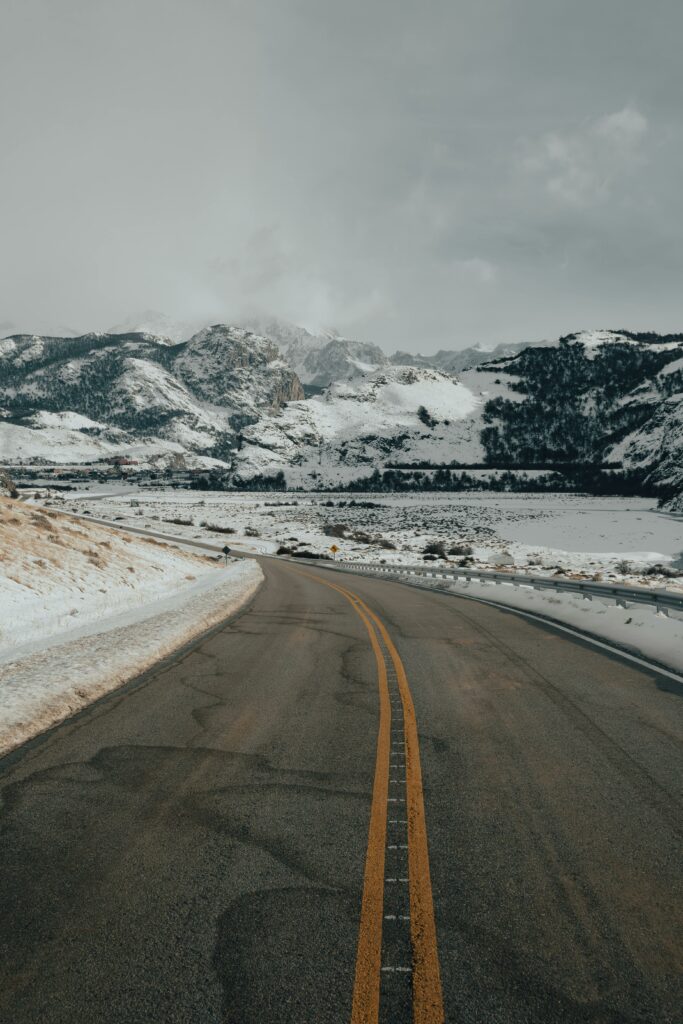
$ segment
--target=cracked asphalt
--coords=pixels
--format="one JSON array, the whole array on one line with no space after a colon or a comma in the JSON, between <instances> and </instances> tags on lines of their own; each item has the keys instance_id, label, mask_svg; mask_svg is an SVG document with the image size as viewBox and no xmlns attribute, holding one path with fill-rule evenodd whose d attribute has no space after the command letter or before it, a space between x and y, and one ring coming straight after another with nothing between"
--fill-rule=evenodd
<instances>
[{"instance_id":1,"label":"cracked asphalt","mask_svg":"<svg viewBox=\"0 0 683 1024\"><path fill-rule=\"evenodd\" d=\"M341 596L271 559L262 560L266 581L246 612L163 666L106 698L0 763L0 1019L3 1024L252 1024L349 1022L377 737L378 706L376 666L363 624ZM681 1023L683 942L682 781L683 695L668 681L553 630L494 608L388 582L345 576L344 579L385 621L405 665L417 713L439 954L447 1021L523 1024Z\"/></svg>"}]
</instances>

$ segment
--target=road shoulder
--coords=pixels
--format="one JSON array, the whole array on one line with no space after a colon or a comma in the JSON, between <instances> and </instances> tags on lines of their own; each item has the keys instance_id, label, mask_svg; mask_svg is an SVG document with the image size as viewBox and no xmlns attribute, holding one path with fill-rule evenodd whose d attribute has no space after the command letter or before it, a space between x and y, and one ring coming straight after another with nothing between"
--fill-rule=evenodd
<instances>
[{"instance_id":1,"label":"road shoulder","mask_svg":"<svg viewBox=\"0 0 683 1024\"><path fill-rule=\"evenodd\" d=\"M19 659L0 665L0 757L23 743L66 719L94 701L131 680L207 631L238 613L253 597L263 580L263 573L255 560L240 560L218 574L215 585L186 595L184 599L155 602L148 615L137 615L134 621L109 620L94 632L56 643Z\"/></svg>"}]
</instances>

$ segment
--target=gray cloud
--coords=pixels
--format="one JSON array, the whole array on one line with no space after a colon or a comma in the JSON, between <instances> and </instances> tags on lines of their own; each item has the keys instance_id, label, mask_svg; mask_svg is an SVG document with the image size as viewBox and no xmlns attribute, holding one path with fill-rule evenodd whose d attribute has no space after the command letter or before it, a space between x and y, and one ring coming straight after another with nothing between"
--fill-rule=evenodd
<instances>
[{"instance_id":1,"label":"gray cloud","mask_svg":"<svg viewBox=\"0 0 683 1024\"><path fill-rule=\"evenodd\" d=\"M313 327L324 325L391 347L426 350L554 335L588 325L683 329L680 168L683 151L680 99L683 76L678 52L683 16L679 0L655 0L650 6L622 0L421 0L346 0L117 0L5 0L0 7L0 316L28 328L52 323L104 328L138 309L159 308L176 317L230 318L258 311L278 314Z\"/></svg>"},{"instance_id":2,"label":"gray cloud","mask_svg":"<svg viewBox=\"0 0 683 1024\"><path fill-rule=\"evenodd\" d=\"M533 147L525 162L526 169L545 178L546 189L550 195L571 206L584 207L609 198L615 181L625 176L646 159L644 149L648 124L646 118L632 106L602 117L567 135L555 132L547 134Z\"/></svg>"}]
</instances>

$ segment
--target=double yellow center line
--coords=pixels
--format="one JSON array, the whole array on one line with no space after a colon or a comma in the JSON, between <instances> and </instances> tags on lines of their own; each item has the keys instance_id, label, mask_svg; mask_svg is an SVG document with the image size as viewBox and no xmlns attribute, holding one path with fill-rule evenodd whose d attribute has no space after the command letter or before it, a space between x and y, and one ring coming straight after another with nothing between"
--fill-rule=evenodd
<instances>
[{"instance_id":1,"label":"double yellow center line","mask_svg":"<svg viewBox=\"0 0 683 1024\"><path fill-rule=\"evenodd\" d=\"M404 667L394 644L383 622L354 591L304 572L309 578L335 590L346 598L364 623L376 658L379 689L379 727L355 973L351 1024L378 1024L379 1017L382 968L382 941L389 791L392 717L388 670L395 673L402 709L405 758L405 799L407 826L410 933L412 949L412 992L414 1024L443 1024L444 1014L433 905L417 726L413 702Z\"/></svg>"}]
</instances>

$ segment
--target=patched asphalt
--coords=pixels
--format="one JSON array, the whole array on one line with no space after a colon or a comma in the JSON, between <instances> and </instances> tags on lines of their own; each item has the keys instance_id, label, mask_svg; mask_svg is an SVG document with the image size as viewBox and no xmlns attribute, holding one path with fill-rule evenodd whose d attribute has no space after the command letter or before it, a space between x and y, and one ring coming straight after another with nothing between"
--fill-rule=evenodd
<instances>
[{"instance_id":1,"label":"patched asphalt","mask_svg":"<svg viewBox=\"0 0 683 1024\"><path fill-rule=\"evenodd\" d=\"M343 597L271 559L262 560L266 581L247 611L162 668L112 695L0 764L0 1020L5 1024L129 1024L180 1022L184 1024L320 1024L349 1021L378 724L377 671L364 627ZM683 1002L680 969L683 948L681 844L683 701L650 673L508 612L395 584L345 575L343 583L358 592L385 621L406 668L417 714L440 962L447 1021L521 1024L649 1022L677 1024Z\"/></svg>"}]
</instances>

